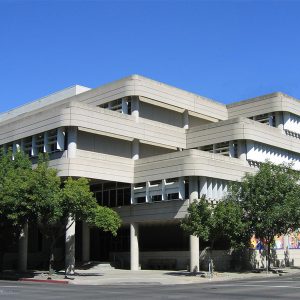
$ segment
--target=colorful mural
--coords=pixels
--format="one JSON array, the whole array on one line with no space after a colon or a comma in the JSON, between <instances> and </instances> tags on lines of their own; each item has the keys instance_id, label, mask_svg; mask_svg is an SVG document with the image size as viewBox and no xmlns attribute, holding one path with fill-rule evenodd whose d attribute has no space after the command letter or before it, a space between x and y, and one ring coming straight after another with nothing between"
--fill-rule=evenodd
<instances>
[{"instance_id":1,"label":"colorful mural","mask_svg":"<svg viewBox=\"0 0 300 300\"><path fill-rule=\"evenodd\" d=\"M266 248L265 245L264 241L257 238L256 238L254 234L251 239L251 249L259 250L263 250ZM284 248L284 237L283 235L281 236L275 236L274 244L272 249L279 250Z\"/></svg>"},{"instance_id":2,"label":"colorful mural","mask_svg":"<svg viewBox=\"0 0 300 300\"><path fill-rule=\"evenodd\" d=\"M288 249L300 249L300 229L298 229L292 233L288 235Z\"/></svg>"}]
</instances>

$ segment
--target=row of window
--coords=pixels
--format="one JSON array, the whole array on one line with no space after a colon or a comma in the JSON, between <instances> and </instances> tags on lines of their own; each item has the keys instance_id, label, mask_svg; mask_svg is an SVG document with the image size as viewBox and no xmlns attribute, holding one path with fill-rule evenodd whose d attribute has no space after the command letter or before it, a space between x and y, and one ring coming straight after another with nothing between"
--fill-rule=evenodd
<instances>
[{"instance_id":1,"label":"row of window","mask_svg":"<svg viewBox=\"0 0 300 300\"><path fill-rule=\"evenodd\" d=\"M201 147L200 146L200 150L212 153L220 154L226 156L234 157L236 158L238 157L237 142L238 141L233 141L230 147L230 142L229 141L225 142L208 145ZM229 148L231 148L232 146L232 149Z\"/></svg>"},{"instance_id":2,"label":"row of window","mask_svg":"<svg viewBox=\"0 0 300 300\"><path fill-rule=\"evenodd\" d=\"M132 111L132 96L127 96L129 97L122 98L109 102L99 105L99 107L106 109L107 109L125 114L131 115Z\"/></svg>"},{"instance_id":3,"label":"row of window","mask_svg":"<svg viewBox=\"0 0 300 300\"><path fill-rule=\"evenodd\" d=\"M8 143L1 146L5 151L11 150L13 152L21 150L30 157L38 156L39 153L52 153L64 150L64 146L66 142L66 132L61 129L55 129L45 132L32 136L24 138L20 140Z\"/></svg>"}]
</instances>

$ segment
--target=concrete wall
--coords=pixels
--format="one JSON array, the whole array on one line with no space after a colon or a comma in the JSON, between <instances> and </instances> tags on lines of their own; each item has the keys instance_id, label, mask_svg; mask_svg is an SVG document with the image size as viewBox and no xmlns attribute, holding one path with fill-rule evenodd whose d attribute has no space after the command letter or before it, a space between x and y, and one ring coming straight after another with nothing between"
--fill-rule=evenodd
<instances>
[{"instance_id":1,"label":"concrete wall","mask_svg":"<svg viewBox=\"0 0 300 300\"><path fill-rule=\"evenodd\" d=\"M229 119L241 116L245 117L249 117L277 111L283 111L290 112L297 115L300 115L300 106L298 100L285 94L278 92L279 93L274 93L242 101L227 105Z\"/></svg>"},{"instance_id":2,"label":"concrete wall","mask_svg":"<svg viewBox=\"0 0 300 300\"><path fill-rule=\"evenodd\" d=\"M229 120L196 127L188 130L187 137L187 148L191 148L208 145L229 141L238 140L250 140L270 145L279 148L285 149L294 152L300 152L300 143L298 139L282 134L282 132L279 128L275 128L246 118L237 118Z\"/></svg>"},{"instance_id":3,"label":"concrete wall","mask_svg":"<svg viewBox=\"0 0 300 300\"><path fill-rule=\"evenodd\" d=\"M160 122L179 127L182 127L182 114L178 112L167 109L149 104L148 103L140 102L139 109L140 107L139 116L146 119L148 119Z\"/></svg>"},{"instance_id":4,"label":"concrete wall","mask_svg":"<svg viewBox=\"0 0 300 300\"><path fill-rule=\"evenodd\" d=\"M131 141L122 140L106 136L103 136L90 133L81 131L78 131L78 149L93 152L106 154L118 156L123 157L131 158Z\"/></svg>"},{"instance_id":5,"label":"concrete wall","mask_svg":"<svg viewBox=\"0 0 300 300\"><path fill-rule=\"evenodd\" d=\"M157 155L165 154L176 151L171 149L166 148L158 147L146 144L140 144L139 148L140 154L140 158L144 158Z\"/></svg>"},{"instance_id":6,"label":"concrete wall","mask_svg":"<svg viewBox=\"0 0 300 300\"><path fill-rule=\"evenodd\" d=\"M192 116L189 116L189 126L190 128L203 125L206 124L212 123L210 121L203 119Z\"/></svg>"},{"instance_id":7,"label":"concrete wall","mask_svg":"<svg viewBox=\"0 0 300 300\"><path fill-rule=\"evenodd\" d=\"M255 172L255 169L250 167L241 160L236 158L231 158L218 154L213 154L199 150L193 149L191 150L186 150L137 160L135 163L134 182L142 182L155 180L159 180L163 178L168 178L188 176L203 176L215 178L232 181L240 181L246 172Z\"/></svg>"}]
</instances>

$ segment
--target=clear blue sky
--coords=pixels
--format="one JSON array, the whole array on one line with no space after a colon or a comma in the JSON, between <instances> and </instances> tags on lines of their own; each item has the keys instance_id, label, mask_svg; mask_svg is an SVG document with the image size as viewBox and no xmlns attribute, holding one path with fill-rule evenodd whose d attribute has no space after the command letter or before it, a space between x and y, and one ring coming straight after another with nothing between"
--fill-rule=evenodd
<instances>
[{"instance_id":1,"label":"clear blue sky","mask_svg":"<svg viewBox=\"0 0 300 300\"><path fill-rule=\"evenodd\" d=\"M72 85L79 84L93 88L131 74L140 74L222 102L227 103L276 91L282 91L300 99L300 1L225 1L99 1L44 1L18 1L0 0L0 111L4 111Z\"/></svg>"}]
</instances>

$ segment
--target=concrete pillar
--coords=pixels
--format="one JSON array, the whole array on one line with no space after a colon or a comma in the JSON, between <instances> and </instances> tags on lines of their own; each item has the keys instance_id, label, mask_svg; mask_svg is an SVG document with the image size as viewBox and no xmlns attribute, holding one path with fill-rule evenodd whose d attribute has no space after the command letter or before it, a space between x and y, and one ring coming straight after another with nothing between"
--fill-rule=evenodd
<instances>
[{"instance_id":1,"label":"concrete pillar","mask_svg":"<svg viewBox=\"0 0 300 300\"><path fill-rule=\"evenodd\" d=\"M199 271L199 239L197 236L191 235L190 236L190 272L195 273Z\"/></svg>"},{"instance_id":2,"label":"concrete pillar","mask_svg":"<svg viewBox=\"0 0 300 300\"><path fill-rule=\"evenodd\" d=\"M283 128L289 130L290 130L290 113L288 112L283 112Z\"/></svg>"},{"instance_id":3,"label":"concrete pillar","mask_svg":"<svg viewBox=\"0 0 300 300\"><path fill-rule=\"evenodd\" d=\"M14 141L13 143L12 152L12 158L14 159L15 154L18 152L20 152L20 142L18 141L19 142Z\"/></svg>"},{"instance_id":4,"label":"concrete pillar","mask_svg":"<svg viewBox=\"0 0 300 300\"><path fill-rule=\"evenodd\" d=\"M268 116L269 122L269 126L271 126L272 128L273 124L273 113L269 113Z\"/></svg>"},{"instance_id":5,"label":"concrete pillar","mask_svg":"<svg viewBox=\"0 0 300 300\"><path fill-rule=\"evenodd\" d=\"M244 161L246 161L247 157L246 156L246 150L245 141L243 140L238 140L237 145L238 158Z\"/></svg>"},{"instance_id":6,"label":"concrete pillar","mask_svg":"<svg viewBox=\"0 0 300 300\"><path fill-rule=\"evenodd\" d=\"M255 160L255 155L254 142L250 140L246 140L246 156L247 160Z\"/></svg>"},{"instance_id":7,"label":"concrete pillar","mask_svg":"<svg viewBox=\"0 0 300 300\"><path fill-rule=\"evenodd\" d=\"M199 238L195 236L191 235L190 236L190 272L198 272L199 270ZM194 176L190 177L189 178L189 197L190 203L191 203L199 198L198 191L198 177Z\"/></svg>"},{"instance_id":8,"label":"concrete pillar","mask_svg":"<svg viewBox=\"0 0 300 300\"><path fill-rule=\"evenodd\" d=\"M167 200L166 187L166 180L164 179L162 179L161 190L162 188L162 201L165 200Z\"/></svg>"},{"instance_id":9,"label":"concrete pillar","mask_svg":"<svg viewBox=\"0 0 300 300\"><path fill-rule=\"evenodd\" d=\"M198 177L194 176L190 176L192 177L189 177L189 199L191 204L194 200L198 200L199 196L198 191Z\"/></svg>"},{"instance_id":10,"label":"concrete pillar","mask_svg":"<svg viewBox=\"0 0 300 300\"><path fill-rule=\"evenodd\" d=\"M183 115L183 128L185 129L189 129L189 117L188 110L184 110Z\"/></svg>"},{"instance_id":11,"label":"concrete pillar","mask_svg":"<svg viewBox=\"0 0 300 300\"><path fill-rule=\"evenodd\" d=\"M88 225L84 220L82 223L82 261L85 262L89 262L90 260L90 229Z\"/></svg>"},{"instance_id":12,"label":"concrete pillar","mask_svg":"<svg viewBox=\"0 0 300 300\"><path fill-rule=\"evenodd\" d=\"M212 199L213 197L213 189L212 182L212 178L207 178L207 199Z\"/></svg>"},{"instance_id":13,"label":"concrete pillar","mask_svg":"<svg viewBox=\"0 0 300 300\"><path fill-rule=\"evenodd\" d=\"M76 157L77 143L77 127L69 127L68 134L68 158L74 158Z\"/></svg>"},{"instance_id":14,"label":"concrete pillar","mask_svg":"<svg viewBox=\"0 0 300 300\"><path fill-rule=\"evenodd\" d=\"M282 112L276 112L275 115L276 127L282 131L282 133L284 128L283 121L283 116Z\"/></svg>"},{"instance_id":15,"label":"concrete pillar","mask_svg":"<svg viewBox=\"0 0 300 300\"><path fill-rule=\"evenodd\" d=\"M213 144L213 152L211 153L216 153L216 144Z\"/></svg>"},{"instance_id":16,"label":"concrete pillar","mask_svg":"<svg viewBox=\"0 0 300 300\"><path fill-rule=\"evenodd\" d=\"M139 141L138 139L134 139L132 142L132 159L135 160L139 159Z\"/></svg>"},{"instance_id":17,"label":"concrete pillar","mask_svg":"<svg viewBox=\"0 0 300 300\"><path fill-rule=\"evenodd\" d=\"M66 274L74 274L75 266L75 220L71 217L69 217L66 229L65 242L65 264Z\"/></svg>"},{"instance_id":18,"label":"concrete pillar","mask_svg":"<svg viewBox=\"0 0 300 300\"><path fill-rule=\"evenodd\" d=\"M131 184L131 204L134 204L135 203L134 192L134 184Z\"/></svg>"},{"instance_id":19,"label":"concrete pillar","mask_svg":"<svg viewBox=\"0 0 300 300\"><path fill-rule=\"evenodd\" d=\"M27 265L28 247L28 223L26 223L23 227L20 234L18 244L18 270L22 272L26 271L27 269Z\"/></svg>"},{"instance_id":20,"label":"concrete pillar","mask_svg":"<svg viewBox=\"0 0 300 300\"><path fill-rule=\"evenodd\" d=\"M199 197L202 197L200 196L206 195L207 197L207 178L202 176L200 178L200 193Z\"/></svg>"},{"instance_id":21,"label":"concrete pillar","mask_svg":"<svg viewBox=\"0 0 300 300\"><path fill-rule=\"evenodd\" d=\"M50 145L48 145L49 136L48 132L44 132L44 147L43 152L45 153L49 153L50 151Z\"/></svg>"},{"instance_id":22,"label":"concrete pillar","mask_svg":"<svg viewBox=\"0 0 300 300\"><path fill-rule=\"evenodd\" d=\"M235 154L234 151L235 153L234 149L235 151L234 146L234 142L233 141L229 141L229 157L235 157Z\"/></svg>"},{"instance_id":23,"label":"concrete pillar","mask_svg":"<svg viewBox=\"0 0 300 300\"><path fill-rule=\"evenodd\" d=\"M131 223L130 226L130 269L133 270L139 270L139 253L138 234L138 224L136 223Z\"/></svg>"},{"instance_id":24,"label":"concrete pillar","mask_svg":"<svg viewBox=\"0 0 300 300\"><path fill-rule=\"evenodd\" d=\"M178 182L179 195L179 199L180 199L184 200L185 198L185 190L184 177L179 177Z\"/></svg>"},{"instance_id":25,"label":"concrete pillar","mask_svg":"<svg viewBox=\"0 0 300 300\"><path fill-rule=\"evenodd\" d=\"M25 150L25 139L21 139L20 146L20 150L23 151Z\"/></svg>"},{"instance_id":26,"label":"concrete pillar","mask_svg":"<svg viewBox=\"0 0 300 300\"><path fill-rule=\"evenodd\" d=\"M33 157L38 155L37 151L36 140L36 136L34 136L36 135L32 136L32 143L31 152L31 156L33 156Z\"/></svg>"},{"instance_id":27,"label":"concrete pillar","mask_svg":"<svg viewBox=\"0 0 300 300\"><path fill-rule=\"evenodd\" d=\"M57 129L57 144L56 146L58 150L63 151L65 148L65 128L61 127Z\"/></svg>"},{"instance_id":28,"label":"concrete pillar","mask_svg":"<svg viewBox=\"0 0 300 300\"><path fill-rule=\"evenodd\" d=\"M128 114L128 106L127 99L126 98L122 98L122 114Z\"/></svg>"},{"instance_id":29,"label":"concrete pillar","mask_svg":"<svg viewBox=\"0 0 300 300\"><path fill-rule=\"evenodd\" d=\"M131 101L131 114L134 118L135 116L136 121L138 120L139 116L139 101L140 101L138 97L137 96L133 96L131 99L132 103Z\"/></svg>"},{"instance_id":30,"label":"concrete pillar","mask_svg":"<svg viewBox=\"0 0 300 300\"><path fill-rule=\"evenodd\" d=\"M145 202L151 202L150 191L149 192L150 182L148 181L146 181L146 192L145 196L146 200Z\"/></svg>"}]
</instances>

